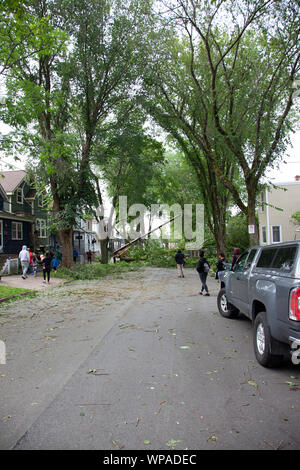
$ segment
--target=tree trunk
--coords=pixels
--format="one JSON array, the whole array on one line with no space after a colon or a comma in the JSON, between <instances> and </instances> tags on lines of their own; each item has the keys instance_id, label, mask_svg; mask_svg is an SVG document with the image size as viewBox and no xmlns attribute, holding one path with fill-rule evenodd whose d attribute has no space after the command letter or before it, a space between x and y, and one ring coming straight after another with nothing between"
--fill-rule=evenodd
<instances>
[{"instance_id":1,"label":"tree trunk","mask_svg":"<svg viewBox=\"0 0 300 470\"><path fill-rule=\"evenodd\" d=\"M101 254L101 262L104 264L108 264L108 240L107 238L103 240L100 240Z\"/></svg>"},{"instance_id":2,"label":"tree trunk","mask_svg":"<svg viewBox=\"0 0 300 470\"><path fill-rule=\"evenodd\" d=\"M250 246L253 246L258 244L259 242L257 221L255 212L256 206L256 190L252 187L248 189L248 201L247 214L248 226L253 226L254 228L254 233L250 233L249 236L249 242Z\"/></svg>"},{"instance_id":3,"label":"tree trunk","mask_svg":"<svg viewBox=\"0 0 300 470\"><path fill-rule=\"evenodd\" d=\"M72 228L68 228L70 229L60 230L59 233L59 237L61 242L62 248L62 255L63 253L62 262L62 266L69 268L73 268L73 257L72 250L73 252L72 241L72 232L73 232Z\"/></svg>"},{"instance_id":4,"label":"tree trunk","mask_svg":"<svg viewBox=\"0 0 300 470\"><path fill-rule=\"evenodd\" d=\"M226 228L225 217L223 221L223 216L218 225L218 229L216 234L217 252L218 256L221 252L222 253L226 254Z\"/></svg>"}]
</instances>

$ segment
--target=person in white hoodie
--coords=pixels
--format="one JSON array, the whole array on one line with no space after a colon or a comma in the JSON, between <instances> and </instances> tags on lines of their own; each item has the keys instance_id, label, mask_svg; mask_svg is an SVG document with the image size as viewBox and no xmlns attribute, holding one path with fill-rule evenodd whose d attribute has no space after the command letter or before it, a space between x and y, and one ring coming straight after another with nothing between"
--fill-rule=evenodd
<instances>
[{"instance_id":1,"label":"person in white hoodie","mask_svg":"<svg viewBox=\"0 0 300 470\"><path fill-rule=\"evenodd\" d=\"M19 258L21 263L22 269L22 278L25 279L27 278L27 269L28 271L30 257L29 256L29 252L26 245L22 246L22 249L19 254Z\"/></svg>"}]
</instances>

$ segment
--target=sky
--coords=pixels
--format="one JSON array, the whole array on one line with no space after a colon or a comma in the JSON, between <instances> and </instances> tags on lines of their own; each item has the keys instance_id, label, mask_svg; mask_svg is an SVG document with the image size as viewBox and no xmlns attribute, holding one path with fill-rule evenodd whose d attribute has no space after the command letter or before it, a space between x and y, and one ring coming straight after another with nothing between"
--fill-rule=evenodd
<instances>
[{"instance_id":1,"label":"sky","mask_svg":"<svg viewBox=\"0 0 300 470\"><path fill-rule=\"evenodd\" d=\"M285 182L291 182L295 180L295 176L300 174L300 131L291 136L292 146L287 150L284 162L279 163L279 167L268 171L266 174L268 180L269 178L273 183Z\"/></svg>"}]
</instances>

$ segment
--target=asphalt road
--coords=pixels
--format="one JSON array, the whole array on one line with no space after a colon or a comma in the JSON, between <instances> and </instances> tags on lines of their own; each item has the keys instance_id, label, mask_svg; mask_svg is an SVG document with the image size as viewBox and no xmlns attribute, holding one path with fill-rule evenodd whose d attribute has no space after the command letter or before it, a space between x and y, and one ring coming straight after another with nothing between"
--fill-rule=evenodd
<instances>
[{"instance_id":1,"label":"asphalt road","mask_svg":"<svg viewBox=\"0 0 300 470\"><path fill-rule=\"evenodd\" d=\"M218 286L215 280L210 279L211 297L199 296L199 282L196 271L186 270L185 279L177 279L175 270L149 268L137 273L131 273L122 279L97 282L77 283L43 292L34 299L23 299L0 310L1 339L5 341L7 348L7 364L0 366L1 401L0 406L0 449L13 449L177 450L236 449L300 449L299 421L300 368L288 362L278 370L265 369L256 362L253 351L251 323L244 317L234 320L224 319L218 314L216 300Z\"/></svg>"}]
</instances>

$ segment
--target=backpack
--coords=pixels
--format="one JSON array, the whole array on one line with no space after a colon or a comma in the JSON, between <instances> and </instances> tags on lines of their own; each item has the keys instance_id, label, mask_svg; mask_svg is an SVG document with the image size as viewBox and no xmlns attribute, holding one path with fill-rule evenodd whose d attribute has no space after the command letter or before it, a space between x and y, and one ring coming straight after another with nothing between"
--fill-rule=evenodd
<instances>
[{"instance_id":1,"label":"backpack","mask_svg":"<svg viewBox=\"0 0 300 470\"><path fill-rule=\"evenodd\" d=\"M210 267L208 263L206 262L205 261L203 268L204 268L204 272L208 273L210 269Z\"/></svg>"}]
</instances>

